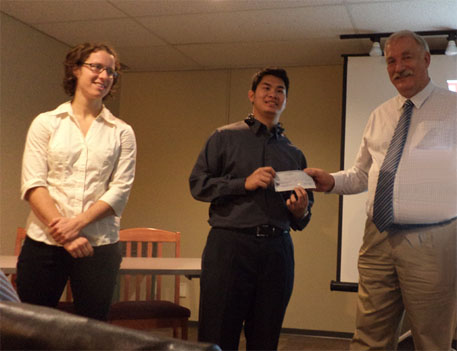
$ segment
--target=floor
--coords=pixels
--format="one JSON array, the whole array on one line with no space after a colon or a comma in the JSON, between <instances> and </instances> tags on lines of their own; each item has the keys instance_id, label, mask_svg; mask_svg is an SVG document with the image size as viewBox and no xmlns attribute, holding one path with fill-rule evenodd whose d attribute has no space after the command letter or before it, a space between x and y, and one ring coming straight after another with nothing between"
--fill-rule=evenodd
<instances>
[{"instance_id":1,"label":"floor","mask_svg":"<svg viewBox=\"0 0 457 351\"><path fill-rule=\"evenodd\" d=\"M287 334L283 333L280 337L278 348L280 351L311 350L349 350L349 339L321 337L314 337L296 334ZM197 341L197 328L193 325L189 327L189 341ZM158 331L151 331L162 335L171 336L171 330L162 329ZM240 342L239 350L245 350L245 341L242 335Z\"/></svg>"},{"instance_id":2,"label":"floor","mask_svg":"<svg viewBox=\"0 0 457 351\"><path fill-rule=\"evenodd\" d=\"M349 339L334 338L324 337L315 337L303 335L291 334L281 334L279 343L278 350L349 350Z\"/></svg>"},{"instance_id":3,"label":"floor","mask_svg":"<svg viewBox=\"0 0 457 351\"><path fill-rule=\"evenodd\" d=\"M349 350L350 339L325 337L310 336L299 334L293 334L283 333L280 337L278 348L279 351L320 350L327 350L331 351L336 350ZM398 351L409 351L414 350L414 345L411 337L408 337L398 345ZM197 341L197 329L196 325L191 325L189 328L189 341ZM172 335L171 329L152 330L151 332L171 337ZM245 341L242 335L241 337L239 350L245 350Z\"/></svg>"}]
</instances>

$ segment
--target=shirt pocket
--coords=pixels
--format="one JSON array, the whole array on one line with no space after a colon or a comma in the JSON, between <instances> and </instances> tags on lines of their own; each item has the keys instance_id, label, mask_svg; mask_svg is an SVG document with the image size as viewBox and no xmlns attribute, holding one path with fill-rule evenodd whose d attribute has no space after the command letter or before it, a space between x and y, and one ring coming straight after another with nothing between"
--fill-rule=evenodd
<instances>
[{"instance_id":1,"label":"shirt pocket","mask_svg":"<svg viewBox=\"0 0 457 351\"><path fill-rule=\"evenodd\" d=\"M419 122L413 135L412 134L411 147L411 151L432 150L447 150L453 147L455 132L455 124L451 121L445 121L427 120Z\"/></svg>"}]
</instances>

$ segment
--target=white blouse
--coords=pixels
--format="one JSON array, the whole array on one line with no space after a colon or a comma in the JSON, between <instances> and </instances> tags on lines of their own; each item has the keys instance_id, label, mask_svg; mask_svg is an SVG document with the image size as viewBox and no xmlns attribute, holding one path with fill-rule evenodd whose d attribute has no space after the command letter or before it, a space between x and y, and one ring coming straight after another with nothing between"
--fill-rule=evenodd
<instances>
[{"instance_id":1,"label":"white blouse","mask_svg":"<svg viewBox=\"0 0 457 351\"><path fill-rule=\"evenodd\" d=\"M47 188L61 215L70 218L85 211L96 201L102 200L113 208L115 215L108 216L89 224L82 230L81 235L87 237L93 247L118 242L119 235L120 217L127 202L134 178L136 157L136 142L133 130L129 125L114 116L104 107L98 117L94 120L85 137L81 131L72 110L70 102L66 102L54 110L40 114L33 121L28 132L23 159L21 196L23 200L28 190L41 186ZM53 245L58 245L48 233L47 228L31 210L26 227L27 233L32 239Z\"/></svg>"}]
</instances>

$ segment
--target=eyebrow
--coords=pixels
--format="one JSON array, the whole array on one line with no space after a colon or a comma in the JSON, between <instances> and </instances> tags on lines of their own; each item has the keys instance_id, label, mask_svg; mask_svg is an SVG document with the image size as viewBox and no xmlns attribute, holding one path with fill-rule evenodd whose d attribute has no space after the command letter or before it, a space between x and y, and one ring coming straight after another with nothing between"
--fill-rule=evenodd
<instances>
[{"instance_id":1,"label":"eyebrow","mask_svg":"<svg viewBox=\"0 0 457 351\"><path fill-rule=\"evenodd\" d=\"M273 87L273 85L267 82L263 82L259 85L264 85L269 87ZM284 85L281 84L277 86L274 88L286 89Z\"/></svg>"}]
</instances>

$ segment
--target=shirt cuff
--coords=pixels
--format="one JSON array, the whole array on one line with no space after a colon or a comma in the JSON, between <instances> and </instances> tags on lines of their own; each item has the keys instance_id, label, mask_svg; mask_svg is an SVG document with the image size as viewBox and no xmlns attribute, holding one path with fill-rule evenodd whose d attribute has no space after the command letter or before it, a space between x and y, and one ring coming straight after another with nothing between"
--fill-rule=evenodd
<instances>
[{"instance_id":1,"label":"shirt cuff","mask_svg":"<svg viewBox=\"0 0 457 351\"><path fill-rule=\"evenodd\" d=\"M109 191L107 192L101 196L99 200L106 202L113 210L116 216L121 217L123 211L126 205L127 201L125 197L121 195L121 196L113 194L110 194Z\"/></svg>"},{"instance_id":2,"label":"shirt cuff","mask_svg":"<svg viewBox=\"0 0 457 351\"><path fill-rule=\"evenodd\" d=\"M291 222L291 225L290 225L293 230L303 230L309 222L311 217L311 213L308 206L304 216L300 219L298 219L294 218Z\"/></svg>"},{"instance_id":3,"label":"shirt cuff","mask_svg":"<svg viewBox=\"0 0 457 351\"><path fill-rule=\"evenodd\" d=\"M332 189L325 193L330 194L340 194L341 192L343 183L342 176L338 174L339 172L335 173L330 173L330 174L334 179L334 185Z\"/></svg>"},{"instance_id":4,"label":"shirt cuff","mask_svg":"<svg viewBox=\"0 0 457 351\"><path fill-rule=\"evenodd\" d=\"M23 184L21 188L21 200L25 200L25 196L28 191L33 188L39 187L43 187L47 188L47 186L46 182L41 179L32 179Z\"/></svg>"}]
</instances>

